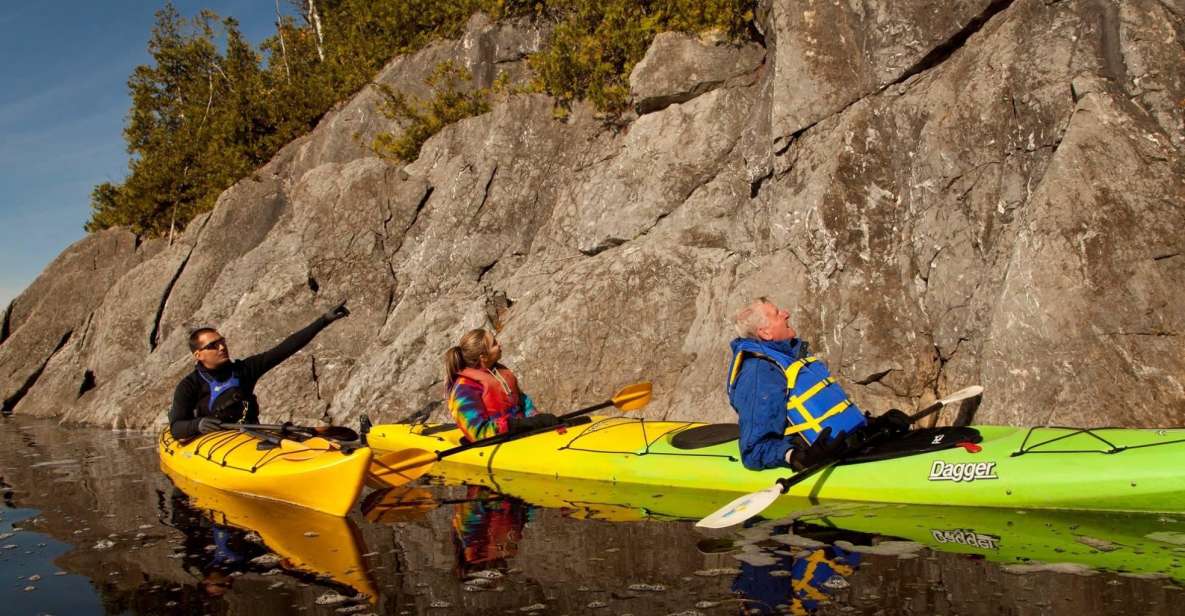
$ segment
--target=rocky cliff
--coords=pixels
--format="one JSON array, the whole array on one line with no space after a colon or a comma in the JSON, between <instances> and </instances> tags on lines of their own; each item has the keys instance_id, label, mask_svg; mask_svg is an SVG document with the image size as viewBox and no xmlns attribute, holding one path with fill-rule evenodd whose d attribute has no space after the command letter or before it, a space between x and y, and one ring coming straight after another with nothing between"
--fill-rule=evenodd
<instances>
[{"instance_id":1,"label":"rocky cliff","mask_svg":"<svg viewBox=\"0 0 1185 616\"><path fill-rule=\"evenodd\" d=\"M194 325L216 324L240 357L266 348L345 296L354 312L260 383L267 418L350 422L363 412L391 421L442 397L440 355L467 328L498 322L509 363L542 406L555 412L603 399L628 381L653 380L657 395L646 416L727 421L734 417L722 392L733 310L760 293L791 308L792 319L865 409L909 408L968 384L986 386L979 422L1152 426L1185 423L1185 308L1181 300L1185 270L1185 0L1001 0L820 2L773 0L759 6L753 43L737 46L709 36L660 35L630 78L637 113L612 124L582 106L560 121L545 95L515 95L499 102L489 113L454 124L427 142L418 160L403 167L377 158L362 144L400 127L377 112L382 96L369 87L327 115L316 128L227 192L172 245L114 230L89 236L65 252L5 311L0 335L0 396L5 410L122 428L162 424L174 384L191 365L185 337ZM486 86L502 70L518 80L547 31L531 22L492 24L478 14L463 38L392 60L375 80L414 94L438 62L454 59Z\"/></svg>"}]
</instances>

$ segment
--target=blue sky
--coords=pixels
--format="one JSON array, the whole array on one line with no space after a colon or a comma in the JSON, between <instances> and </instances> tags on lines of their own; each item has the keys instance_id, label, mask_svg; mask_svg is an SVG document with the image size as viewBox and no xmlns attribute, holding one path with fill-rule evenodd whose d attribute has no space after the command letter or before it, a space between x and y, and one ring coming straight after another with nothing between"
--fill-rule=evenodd
<instances>
[{"instance_id":1,"label":"blue sky","mask_svg":"<svg viewBox=\"0 0 1185 616\"><path fill-rule=\"evenodd\" d=\"M85 235L82 227L89 216L89 194L94 185L106 181L120 182L126 175L128 158L121 133L129 104L126 82L134 67L149 62L147 43L154 21L154 12L164 5L164 0L52 0L42 3L3 3L0 14L0 130L0 311L21 292L59 252ZM274 31L275 0L180 0L173 2L183 16L191 17L204 7L239 20L243 33L257 44ZM281 0L281 7L287 10L288 0Z\"/></svg>"}]
</instances>

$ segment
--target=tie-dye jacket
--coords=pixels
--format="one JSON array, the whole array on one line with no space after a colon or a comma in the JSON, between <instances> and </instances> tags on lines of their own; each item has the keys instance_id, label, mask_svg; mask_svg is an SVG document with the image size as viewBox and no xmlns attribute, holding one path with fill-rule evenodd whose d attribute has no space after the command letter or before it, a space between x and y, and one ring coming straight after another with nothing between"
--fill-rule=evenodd
<instances>
[{"instance_id":1,"label":"tie-dye jacket","mask_svg":"<svg viewBox=\"0 0 1185 616\"><path fill-rule=\"evenodd\" d=\"M488 412L482 400L483 386L474 380L459 376L450 391L448 402L448 408L456 424L470 440L478 440L507 432L511 418L529 417L535 414L533 402L526 393L519 391L521 403L519 407L505 412Z\"/></svg>"}]
</instances>

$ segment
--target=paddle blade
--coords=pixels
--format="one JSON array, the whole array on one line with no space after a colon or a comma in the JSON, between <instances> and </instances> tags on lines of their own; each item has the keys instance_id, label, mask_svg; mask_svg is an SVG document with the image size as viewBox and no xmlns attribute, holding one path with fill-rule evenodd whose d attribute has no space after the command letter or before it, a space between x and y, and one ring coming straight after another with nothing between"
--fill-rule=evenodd
<instances>
[{"instance_id":1,"label":"paddle blade","mask_svg":"<svg viewBox=\"0 0 1185 616\"><path fill-rule=\"evenodd\" d=\"M630 385L623 388L612 398L612 402L615 407L622 411L632 411L640 409L646 406L651 399L652 387L651 383L647 382L643 382Z\"/></svg>"},{"instance_id":2,"label":"paddle blade","mask_svg":"<svg viewBox=\"0 0 1185 616\"><path fill-rule=\"evenodd\" d=\"M724 528L738 524L758 515L778 499L783 493L779 484L768 488L739 497L696 523L696 527L716 529Z\"/></svg>"},{"instance_id":3,"label":"paddle blade","mask_svg":"<svg viewBox=\"0 0 1185 616\"><path fill-rule=\"evenodd\" d=\"M392 524L402 522L411 522L424 519L427 513L439 506L430 492L421 488L409 487L391 488L373 492L363 500L362 511L366 520L375 523Z\"/></svg>"},{"instance_id":4,"label":"paddle blade","mask_svg":"<svg viewBox=\"0 0 1185 616\"><path fill-rule=\"evenodd\" d=\"M395 487L404 485L420 477L430 470L437 460L436 454L428 451L417 449L407 449L374 456L371 462L368 475L368 482L378 482L386 486Z\"/></svg>"},{"instance_id":5,"label":"paddle blade","mask_svg":"<svg viewBox=\"0 0 1185 616\"><path fill-rule=\"evenodd\" d=\"M910 416L909 418L911 422L916 422L937 412L949 404L967 399L976 397L981 395L984 387L976 385L965 388L934 402L924 409Z\"/></svg>"},{"instance_id":6,"label":"paddle blade","mask_svg":"<svg viewBox=\"0 0 1185 616\"><path fill-rule=\"evenodd\" d=\"M982 395L984 390L982 386L977 385L975 386L971 386L958 391L942 399L941 402L945 405L955 402Z\"/></svg>"}]
</instances>

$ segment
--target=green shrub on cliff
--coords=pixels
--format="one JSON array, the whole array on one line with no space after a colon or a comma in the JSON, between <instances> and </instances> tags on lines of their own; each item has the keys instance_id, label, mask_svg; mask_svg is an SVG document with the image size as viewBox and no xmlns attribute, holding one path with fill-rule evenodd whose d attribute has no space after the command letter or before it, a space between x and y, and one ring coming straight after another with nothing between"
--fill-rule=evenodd
<instances>
[{"instance_id":1,"label":"green shrub on cliff","mask_svg":"<svg viewBox=\"0 0 1185 616\"><path fill-rule=\"evenodd\" d=\"M464 90L461 83L473 80L471 73L451 62L442 62L424 82L436 94L427 102L417 101L383 84L378 86L386 99L380 110L386 117L402 121L403 127L399 134L382 133L375 138L372 149L381 156L407 162L417 159L421 147L426 140L446 126L460 120L487 112L490 108L490 89Z\"/></svg>"},{"instance_id":2,"label":"green shrub on cliff","mask_svg":"<svg viewBox=\"0 0 1185 616\"><path fill-rule=\"evenodd\" d=\"M754 0L559 0L548 3L548 8L561 18L546 46L529 60L543 90L553 95L564 105L578 99L590 100L599 110L619 113L625 109L629 93L628 77L635 64L641 60L656 34L663 31L703 32L709 30L720 30L735 39L743 37L753 17Z\"/></svg>"},{"instance_id":3,"label":"green shrub on cliff","mask_svg":"<svg viewBox=\"0 0 1185 616\"><path fill-rule=\"evenodd\" d=\"M530 57L529 62L535 74L532 89L553 95L562 108L567 108L574 100L589 100L598 110L617 115L627 108L629 96L629 74L644 55L655 36L662 31L681 31L693 33L716 30L733 39L743 38L753 17L754 0L552 0L546 3L523 2L500 6L499 10L519 14L531 12L556 22L553 33L540 51ZM414 101L402 93L383 87L387 102L383 111L387 116L400 122L403 131L398 134L380 134L371 146L381 155L403 161L413 161L426 140L448 124L487 111L489 104L479 104L479 98L490 96L487 89L462 96L454 79L446 84L429 83L435 93L431 101Z\"/></svg>"},{"instance_id":4,"label":"green shrub on cliff","mask_svg":"<svg viewBox=\"0 0 1185 616\"><path fill-rule=\"evenodd\" d=\"M482 10L495 19L526 15L555 22L554 34L529 61L536 75L535 89L552 94L563 107L585 98L607 113L624 111L628 98L628 75L658 32L665 30L700 31L717 28L736 38L744 35L756 0L293 0L299 15L280 18L276 32L255 51L242 36L235 21L204 10L195 19L183 19L170 3L160 11L148 45L153 63L136 68L128 83L133 100L124 134L130 156L128 177L121 183L104 183L93 188L88 232L120 224L147 235L169 234L212 206L221 192L266 162L287 142L308 131L330 107L367 84L391 56L416 50L435 39L459 36L472 13ZM446 124L487 111L489 91L464 92L458 86L461 75L438 75L433 98L416 102L389 90L387 111L408 127L406 135L380 137L373 146L386 155L405 160L414 160L423 142Z\"/></svg>"}]
</instances>

